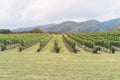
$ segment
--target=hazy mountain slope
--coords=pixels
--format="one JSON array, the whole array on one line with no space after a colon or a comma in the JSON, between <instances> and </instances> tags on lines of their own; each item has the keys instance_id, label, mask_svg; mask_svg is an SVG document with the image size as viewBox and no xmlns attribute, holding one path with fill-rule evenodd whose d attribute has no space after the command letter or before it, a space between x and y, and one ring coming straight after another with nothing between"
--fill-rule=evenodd
<instances>
[{"instance_id":1,"label":"hazy mountain slope","mask_svg":"<svg viewBox=\"0 0 120 80\"><path fill-rule=\"evenodd\" d=\"M87 21L79 23L71 21L67 21L56 25L50 28L47 28L47 32L93 32L102 31L102 27L101 29L102 25L99 21L94 20L90 20L88 21Z\"/></svg>"},{"instance_id":2,"label":"hazy mountain slope","mask_svg":"<svg viewBox=\"0 0 120 80\"><path fill-rule=\"evenodd\" d=\"M120 30L120 24L117 25L112 27L110 30Z\"/></svg>"},{"instance_id":3,"label":"hazy mountain slope","mask_svg":"<svg viewBox=\"0 0 120 80\"><path fill-rule=\"evenodd\" d=\"M108 30L114 26L120 23L120 18L118 18L116 19L111 20L101 23L104 25L103 28L104 32L106 30Z\"/></svg>"},{"instance_id":4,"label":"hazy mountain slope","mask_svg":"<svg viewBox=\"0 0 120 80\"><path fill-rule=\"evenodd\" d=\"M58 24L52 27L46 29L47 32L74 32L78 29L75 28L79 25L78 24L77 22L69 21L65 21L65 22Z\"/></svg>"},{"instance_id":5,"label":"hazy mountain slope","mask_svg":"<svg viewBox=\"0 0 120 80\"><path fill-rule=\"evenodd\" d=\"M108 21L102 22L100 22L96 20L90 20L78 23L77 22L69 21L64 22L56 25L50 28L46 28L48 29L46 31L50 32L54 31L52 32L96 32L105 31L110 29L114 26L118 24L120 24L120 18L116 18L118 19L113 19Z\"/></svg>"},{"instance_id":6,"label":"hazy mountain slope","mask_svg":"<svg viewBox=\"0 0 120 80\"><path fill-rule=\"evenodd\" d=\"M32 30L36 28L40 28L41 30L45 31L45 29L51 27L55 25L56 24L46 24L48 25L44 25L40 26L41 25L33 27L20 28L18 28L11 31L16 32L28 31Z\"/></svg>"},{"instance_id":7,"label":"hazy mountain slope","mask_svg":"<svg viewBox=\"0 0 120 80\"><path fill-rule=\"evenodd\" d=\"M48 25L44 25L40 26L41 25L37 26L35 27L38 28L39 28L45 31L46 29L51 27L56 25L54 24L46 24Z\"/></svg>"},{"instance_id":8,"label":"hazy mountain slope","mask_svg":"<svg viewBox=\"0 0 120 80\"><path fill-rule=\"evenodd\" d=\"M120 18L116 18L118 19L113 19L108 21L102 22L100 22L96 20L90 20L82 22L77 23L79 22L70 21L66 21L59 24L51 24L39 26L32 27L22 28L15 29L12 31L17 32L26 31L33 30L35 28L39 28L44 31L47 32L95 32L106 31L110 29L114 26L120 24Z\"/></svg>"},{"instance_id":9,"label":"hazy mountain slope","mask_svg":"<svg viewBox=\"0 0 120 80\"><path fill-rule=\"evenodd\" d=\"M103 31L102 28L103 25L98 21L96 20L91 20L87 21L84 22L80 23L79 22L78 31L79 32L94 32Z\"/></svg>"}]
</instances>

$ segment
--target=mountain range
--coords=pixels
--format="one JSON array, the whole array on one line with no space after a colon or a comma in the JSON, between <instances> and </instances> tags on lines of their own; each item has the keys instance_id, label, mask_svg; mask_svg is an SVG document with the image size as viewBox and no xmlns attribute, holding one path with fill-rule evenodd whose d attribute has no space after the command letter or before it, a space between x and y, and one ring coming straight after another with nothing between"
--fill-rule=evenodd
<instances>
[{"instance_id":1,"label":"mountain range","mask_svg":"<svg viewBox=\"0 0 120 80\"><path fill-rule=\"evenodd\" d=\"M90 20L82 22L69 21L65 21L61 23L57 24L53 24L41 25L43 26L39 25L34 27L30 27L22 28L14 29L13 32L27 31L32 30L35 28L39 28L44 31L47 32L99 32L103 31L112 30L114 27L114 30L117 30L118 28L118 24L120 29L120 18L116 18L118 19L113 19L108 21L102 22L95 20Z\"/></svg>"}]
</instances>

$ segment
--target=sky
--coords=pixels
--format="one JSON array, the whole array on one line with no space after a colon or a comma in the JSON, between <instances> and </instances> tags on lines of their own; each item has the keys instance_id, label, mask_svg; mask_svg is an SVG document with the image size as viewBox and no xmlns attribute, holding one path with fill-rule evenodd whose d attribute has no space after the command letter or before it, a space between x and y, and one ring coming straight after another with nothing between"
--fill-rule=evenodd
<instances>
[{"instance_id":1,"label":"sky","mask_svg":"<svg viewBox=\"0 0 120 80\"><path fill-rule=\"evenodd\" d=\"M100 21L104 21L116 18L120 18L120 4L119 6L120 0L0 0L0 28L7 28L12 29L24 27L31 27L39 25L49 24L54 23L58 23L69 20L70 21L75 21L79 22L87 20L95 19Z\"/></svg>"}]
</instances>

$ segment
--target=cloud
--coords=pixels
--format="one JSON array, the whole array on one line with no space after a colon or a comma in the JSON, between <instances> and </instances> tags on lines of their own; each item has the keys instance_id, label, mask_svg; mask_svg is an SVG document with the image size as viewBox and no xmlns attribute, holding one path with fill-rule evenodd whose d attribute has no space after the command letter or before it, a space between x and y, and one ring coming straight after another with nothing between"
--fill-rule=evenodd
<instances>
[{"instance_id":1,"label":"cloud","mask_svg":"<svg viewBox=\"0 0 120 80\"><path fill-rule=\"evenodd\" d=\"M111 19L120 17L120 4L119 6L120 1L118 0L0 0L0 28L6 28L4 27L13 29L11 28L30 26L35 26L41 24L45 24L49 23L60 22L66 20L72 20L79 21L91 19L96 19L102 21L108 20Z\"/></svg>"}]
</instances>

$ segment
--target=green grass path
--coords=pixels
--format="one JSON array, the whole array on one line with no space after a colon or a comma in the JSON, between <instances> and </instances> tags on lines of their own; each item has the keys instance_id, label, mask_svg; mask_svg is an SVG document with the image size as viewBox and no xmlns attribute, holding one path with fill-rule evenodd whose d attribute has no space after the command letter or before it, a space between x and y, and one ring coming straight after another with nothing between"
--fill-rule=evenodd
<instances>
[{"instance_id":1,"label":"green grass path","mask_svg":"<svg viewBox=\"0 0 120 80\"><path fill-rule=\"evenodd\" d=\"M63 54L69 53L69 52L64 43L62 37L62 35L58 35L58 39L59 41L58 45L61 47L60 54L62 53Z\"/></svg>"},{"instance_id":2,"label":"green grass path","mask_svg":"<svg viewBox=\"0 0 120 80\"><path fill-rule=\"evenodd\" d=\"M63 53L61 54L69 53L69 52L66 47L64 43L63 44L62 35L55 35L54 35L50 42L49 42L41 52L41 53L56 53L54 52L53 52L55 39L58 37L56 36L58 36L59 43L57 44L61 47L60 54Z\"/></svg>"},{"instance_id":3,"label":"green grass path","mask_svg":"<svg viewBox=\"0 0 120 80\"><path fill-rule=\"evenodd\" d=\"M42 50L41 53L52 53L53 51L54 42L56 37L56 35L53 35L53 37L48 43Z\"/></svg>"}]
</instances>

